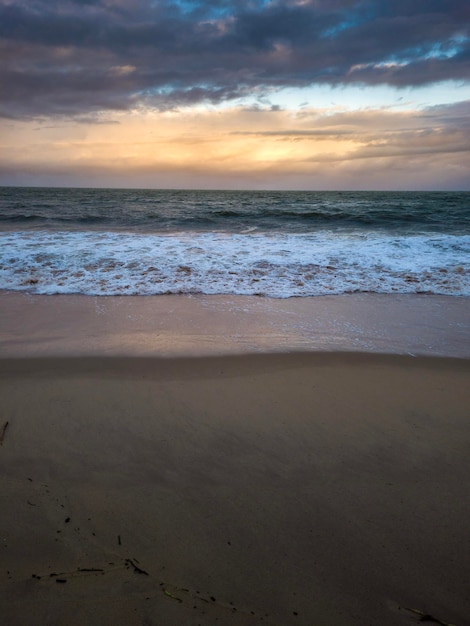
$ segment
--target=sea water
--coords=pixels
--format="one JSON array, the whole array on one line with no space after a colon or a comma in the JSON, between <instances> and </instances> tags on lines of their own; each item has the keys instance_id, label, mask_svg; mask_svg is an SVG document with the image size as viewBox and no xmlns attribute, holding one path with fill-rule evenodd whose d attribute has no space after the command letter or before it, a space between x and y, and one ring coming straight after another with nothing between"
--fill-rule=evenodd
<instances>
[{"instance_id":1,"label":"sea water","mask_svg":"<svg viewBox=\"0 0 470 626\"><path fill-rule=\"evenodd\" d=\"M361 292L390 293L422 293L470 296L470 192L279 192L25 188L0 187L0 289L25 291L38 294L147 295L182 293L259 295L280 298Z\"/></svg>"}]
</instances>

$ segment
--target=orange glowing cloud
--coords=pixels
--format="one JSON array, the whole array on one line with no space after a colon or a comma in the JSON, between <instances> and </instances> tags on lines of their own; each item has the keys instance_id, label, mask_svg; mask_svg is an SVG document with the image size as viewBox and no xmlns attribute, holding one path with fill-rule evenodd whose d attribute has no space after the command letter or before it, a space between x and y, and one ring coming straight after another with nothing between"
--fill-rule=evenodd
<instances>
[{"instance_id":1,"label":"orange glowing cloud","mask_svg":"<svg viewBox=\"0 0 470 626\"><path fill-rule=\"evenodd\" d=\"M437 107L423 111L400 112L383 110L344 111L304 108L300 111L237 108L209 109L201 107L177 111L125 113L106 123L66 121L61 123L11 122L3 137L2 154L7 156L9 167L21 172L69 178L76 176L79 184L86 184L87 177L103 179L105 185L166 187L170 186L233 187L288 187L294 183L305 188L357 188L371 188L393 170L401 172L409 186L425 187L435 176L457 179L466 175L464 154L469 152L470 124L457 127L449 113L449 107ZM453 114L462 113L466 108L453 106Z\"/></svg>"}]
</instances>

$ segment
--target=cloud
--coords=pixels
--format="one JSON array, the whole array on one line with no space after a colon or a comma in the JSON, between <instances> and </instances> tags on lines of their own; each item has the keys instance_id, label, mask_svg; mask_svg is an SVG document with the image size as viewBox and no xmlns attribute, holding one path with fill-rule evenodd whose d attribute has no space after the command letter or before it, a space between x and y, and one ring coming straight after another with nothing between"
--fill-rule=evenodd
<instances>
[{"instance_id":1,"label":"cloud","mask_svg":"<svg viewBox=\"0 0 470 626\"><path fill-rule=\"evenodd\" d=\"M243 99L255 90L258 94L287 86L366 84L370 85L385 84L399 87L424 85L446 80L470 81L470 5L464 0L306 0L204 0L200 1L102 0L0 0L1 115L14 119L54 116L92 115L99 112L150 109L164 110L202 102L219 103Z\"/></svg>"},{"instance_id":2,"label":"cloud","mask_svg":"<svg viewBox=\"0 0 470 626\"><path fill-rule=\"evenodd\" d=\"M450 105L431 107L421 111L372 110L327 112L321 109L308 108L296 113L288 111L255 110L239 107L218 111L190 110L183 112L148 112L144 114L120 114L118 124L85 124L82 119L64 121L56 126L45 123L12 121L2 134L0 165L0 184L50 184L167 187L182 186L195 187L341 189L427 189L469 189L470 137L470 101Z\"/></svg>"}]
</instances>

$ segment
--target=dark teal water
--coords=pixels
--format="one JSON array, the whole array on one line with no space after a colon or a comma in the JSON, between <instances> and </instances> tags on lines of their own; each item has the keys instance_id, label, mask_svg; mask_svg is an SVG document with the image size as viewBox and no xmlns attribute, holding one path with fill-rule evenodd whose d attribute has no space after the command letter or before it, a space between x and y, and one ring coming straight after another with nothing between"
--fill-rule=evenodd
<instances>
[{"instance_id":1,"label":"dark teal water","mask_svg":"<svg viewBox=\"0 0 470 626\"><path fill-rule=\"evenodd\" d=\"M0 228L22 228L128 230L150 233L182 230L232 232L241 232L249 228L267 232L303 233L323 229L377 229L407 232L420 232L427 231L457 233L470 232L470 193L428 192L295 192L180 191L89 189L0 188Z\"/></svg>"}]
</instances>

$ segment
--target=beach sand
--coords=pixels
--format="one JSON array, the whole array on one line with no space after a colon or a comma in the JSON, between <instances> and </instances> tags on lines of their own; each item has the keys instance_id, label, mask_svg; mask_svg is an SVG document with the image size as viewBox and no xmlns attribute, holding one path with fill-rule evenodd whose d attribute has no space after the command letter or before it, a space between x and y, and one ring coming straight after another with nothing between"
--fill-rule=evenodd
<instances>
[{"instance_id":1,"label":"beach sand","mask_svg":"<svg viewBox=\"0 0 470 626\"><path fill-rule=\"evenodd\" d=\"M353 344L354 333L333 338L337 351L325 350L321 341L299 346L296 338L308 336L304 330L280 342L273 330L294 317L282 304L269 340L246 331L243 341L216 342L218 326L206 318L206 335L211 337L209 355L201 355L204 326L198 317L193 335L173 344L165 334L165 350L157 338L165 331L160 324L153 347L135 331L135 320L147 319L150 299L129 309L134 318L115 326L92 342L97 322L86 321L79 327L72 300L37 299L36 320L30 312L15 319L14 309L25 295L3 298L3 341L0 363L0 494L0 591L1 623L10 625L214 625L393 626L417 624L426 614L443 624L470 625L470 462L470 360L453 353L469 328L444 316L433 318L436 340L451 353L436 357L426 353L429 325L423 322L423 336L414 335L414 350L424 355L380 354L381 342L376 351L345 350L341 342ZM69 305L70 317L61 324L51 322ZM392 340L394 330L384 324L380 336ZM191 307L181 319L195 319ZM81 298L84 308L97 299ZM339 320L341 308L332 309L332 316ZM175 307L192 306L180 298ZM137 339L130 350L132 331Z\"/></svg>"},{"instance_id":2,"label":"beach sand","mask_svg":"<svg viewBox=\"0 0 470 626\"><path fill-rule=\"evenodd\" d=\"M343 296L277 299L248 296L226 296L182 295L97 297L76 295L46 296L0 291L0 357L75 356L191 356L298 351L351 351L446 356L470 357L470 297L415 295L350 294Z\"/></svg>"}]
</instances>

